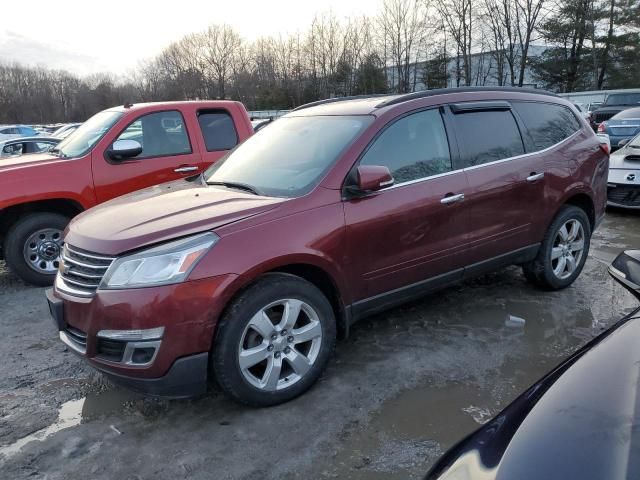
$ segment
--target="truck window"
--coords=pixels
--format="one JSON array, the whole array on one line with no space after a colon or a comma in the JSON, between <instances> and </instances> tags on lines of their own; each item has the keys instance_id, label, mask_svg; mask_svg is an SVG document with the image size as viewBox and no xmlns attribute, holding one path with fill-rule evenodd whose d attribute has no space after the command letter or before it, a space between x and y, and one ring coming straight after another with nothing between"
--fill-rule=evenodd
<instances>
[{"instance_id":1,"label":"truck window","mask_svg":"<svg viewBox=\"0 0 640 480\"><path fill-rule=\"evenodd\" d=\"M207 151L212 152L212 151L229 150L236 146L238 142L238 138L234 123L232 118L228 112L221 110L198 111L198 119L205 143Z\"/></svg>"},{"instance_id":2,"label":"truck window","mask_svg":"<svg viewBox=\"0 0 640 480\"><path fill-rule=\"evenodd\" d=\"M131 123L119 136L116 140L122 140L126 139L138 141L142 146L143 150L139 155L133 158L139 159L186 154L191 153L191 146L182 115L177 111L165 111L151 113L140 117Z\"/></svg>"}]
</instances>

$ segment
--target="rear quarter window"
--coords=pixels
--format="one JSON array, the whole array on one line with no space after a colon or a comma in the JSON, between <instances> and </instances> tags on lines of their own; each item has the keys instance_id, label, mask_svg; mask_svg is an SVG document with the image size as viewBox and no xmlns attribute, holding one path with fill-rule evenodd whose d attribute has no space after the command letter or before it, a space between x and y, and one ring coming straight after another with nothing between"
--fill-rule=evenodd
<instances>
[{"instance_id":1,"label":"rear quarter window","mask_svg":"<svg viewBox=\"0 0 640 480\"><path fill-rule=\"evenodd\" d=\"M198 120L207 151L211 152L213 151L230 150L238 144L238 137L233 120L230 114L223 110L207 110L198 112Z\"/></svg>"},{"instance_id":2,"label":"rear quarter window","mask_svg":"<svg viewBox=\"0 0 640 480\"><path fill-rule=\"evenodd\" d=\"M514 108L526 126L533 141L536 150L543 150L563 141L581 129L581 125L571 110L565 106L554 104L531 102L512 102Z\"/></svg>"}]
</instances>

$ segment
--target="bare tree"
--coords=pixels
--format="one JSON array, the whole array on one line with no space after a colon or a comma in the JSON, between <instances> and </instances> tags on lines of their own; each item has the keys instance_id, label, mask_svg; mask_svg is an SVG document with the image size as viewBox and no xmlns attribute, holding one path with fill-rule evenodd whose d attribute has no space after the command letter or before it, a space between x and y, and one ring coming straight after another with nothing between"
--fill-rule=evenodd
<instances>
[{"instance_id":1,"label":"bare tree","mask_svg":"<svg viewBox=\"0 0 640 480\"><path fill-rule=\"evenodd\" d=\"M448 31L453 39L457 49L457 62L459 66L457 76L459 85L460 75L464 76L465 85L469 87L472 83L472 66L473 24L474 16L472 0L445 0L435 5Z\"/></svg>"}]
</instances>

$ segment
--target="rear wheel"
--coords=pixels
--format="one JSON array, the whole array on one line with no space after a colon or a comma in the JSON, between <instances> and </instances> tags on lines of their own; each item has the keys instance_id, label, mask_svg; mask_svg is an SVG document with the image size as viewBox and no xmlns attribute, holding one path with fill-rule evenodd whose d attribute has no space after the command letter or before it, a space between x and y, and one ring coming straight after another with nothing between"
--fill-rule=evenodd
<instances>
[{"instance_id":1,"label":"rear wheel","mask_svg":"<svg viewBox=\"0 0 640 480\"><path fill-rule=\"evenodd\" d=\"M591 229L589 219L583 210L575 206L565 205L556 216L546 233L536 259L523 266L525 277L534 284L547 289L556 290L564 288L572 284L581 272L587 257L590 245Z\"/></svg>"},{"instance_id":2,"label":"rear wheel","mask_svg":"<svg viewBox=\"0 0 640 480\"><path fill-rule=\"evenodd\" d=\"M63 232L70 219L62 214L41 212L29 214L15 223L9 230L5 239L4 252L6 262L10 269L19 277L26 282L38 286L47 286L53 283L59 264L59 259L63 242Z\"/></svg>"},{"instance_id":3,"label":"rear wheel","mask_svg":"<svg viewBox=\"0 0 640 480\"><path fill-rule=\"evenodd\" d=\"M301 278L291 275L277 273L263 276L231 303L219 326L212 354L212 366L215 377L223 390L238 401L253 406L267 406L282 403L297 397L311 387L319 377L326 366L335 346L336 324L332 307L323 293L312 284Z\"/></svg>"}]
</instances>

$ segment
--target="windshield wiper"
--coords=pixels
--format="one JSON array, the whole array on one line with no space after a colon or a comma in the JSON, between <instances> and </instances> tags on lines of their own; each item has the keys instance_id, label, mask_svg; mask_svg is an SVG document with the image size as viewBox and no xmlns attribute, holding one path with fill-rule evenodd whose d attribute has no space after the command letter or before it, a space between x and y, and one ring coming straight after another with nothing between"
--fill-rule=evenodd
<instances>
[{"instance_id":1,"label":"windshield wiper","mask_svg":"<svg viewBox=\"0 0 640 480\"><path fill-rule=\"evenodd\" d=\"M256 195L261 195L261 193L254 187L250 185L238 182L206 181L207 185L216 185L223 186L229 188L233 188L238 189L249 192Z\"/></svg>"}]
</instances>

